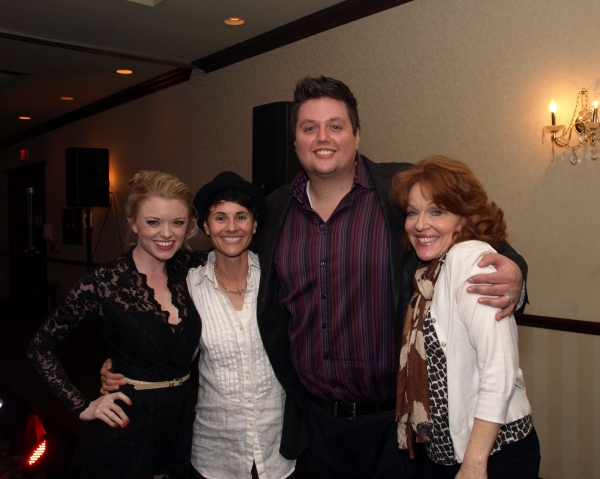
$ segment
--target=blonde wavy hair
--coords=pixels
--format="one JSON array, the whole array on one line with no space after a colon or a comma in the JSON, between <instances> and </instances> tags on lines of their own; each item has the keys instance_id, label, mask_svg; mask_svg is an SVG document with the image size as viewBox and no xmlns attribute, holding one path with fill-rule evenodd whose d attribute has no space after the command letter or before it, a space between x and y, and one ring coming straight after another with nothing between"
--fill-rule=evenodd
<instances>
[{"instance_id":1,"label":"blonde wavy hair","mask_svg":"<svg viewBox=\"0 0 600 479\"><path fill-rule=\"evenodd\" d=\"M188 239L195 235L198 230L197 220L198 218L197 213L193 205L193 196L191 192L184 183L174 176L163 172L144 170L139 170L128 183L130 191L125 207L125 212L129 221L135 220L142 203L152 197L157 197L172 200L174 199L182 201L188 209L189 213L187 228L182 248L189 249ZM126 238L126 243L130 245L136 245L136 234L128 227Z\"/></svg>"}]
</instances>

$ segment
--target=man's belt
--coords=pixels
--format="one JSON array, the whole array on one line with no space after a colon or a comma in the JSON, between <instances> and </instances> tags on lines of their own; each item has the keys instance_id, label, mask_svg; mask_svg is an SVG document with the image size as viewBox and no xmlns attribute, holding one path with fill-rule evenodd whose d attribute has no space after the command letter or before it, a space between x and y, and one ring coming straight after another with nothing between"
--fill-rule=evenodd
<instances>
[{"instance_id":1,"label":"man's belt","mask_svg":"<svg viewBox=\"0 0 600 479\"><path fill-rule=\"evenodd\" d=\"M390 401L383 403L354 403L330 400L316 397L311 395L309 396L311 401L336 417L345 418L352 420L355 420L357 416L374 415L394 410L396 407L396 401Z\"/></svg>"}]
</instances>

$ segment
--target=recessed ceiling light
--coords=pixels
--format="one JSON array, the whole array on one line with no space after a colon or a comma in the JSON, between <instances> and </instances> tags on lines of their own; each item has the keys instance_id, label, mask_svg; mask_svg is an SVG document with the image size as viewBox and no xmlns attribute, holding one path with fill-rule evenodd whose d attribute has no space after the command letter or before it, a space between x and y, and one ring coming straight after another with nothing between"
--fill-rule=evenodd
<instances>
[{"instance_id":1,"label":"recessed ceiling light","mask_svg":"<svg viewBox=\"0 0 600 479\"><path fill-rule=\"evenodd\" d=\"M245 23L245 20L242 19L237 17L231 17L229 18L224 20L224 23L228 25L241 25Z\"/></svg>"},{"instance_id":2,"label":"recessed ceiling light","mask_svg":"<svg viewBox=\"0 0 600 479\"><path fill-rule=\"evenodd\" d=\"M59 99L66 101L70 101L74 100L74 97L64 96Z\"/></svg>"},{"instance_id":3,"label":"recessed ceiling light","mask_svg":"<svg viewBox=\"0 0 600 479\"><path fill-rule=\"evenodd\" d=\"M128 75L133 73L132 70L124 69L120 69L115 71L119 74L125 75Z\"/></svg>"},{"instance_id":4,"label":"recessed ceiling light","mask_svg":"<svg viewBox=\"0 0 600 479\"><path fill-rule=\"evenodd\" d=\"M19 119L22 120L29 120L32 118L28 116L19 116Z\"/></svg>"}]
</instances>

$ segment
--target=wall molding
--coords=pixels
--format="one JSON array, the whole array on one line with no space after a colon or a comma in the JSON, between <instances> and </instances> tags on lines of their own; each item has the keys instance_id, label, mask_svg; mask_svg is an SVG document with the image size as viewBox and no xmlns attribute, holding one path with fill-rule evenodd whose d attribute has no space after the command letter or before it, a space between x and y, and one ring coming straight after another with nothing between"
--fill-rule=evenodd
<instances>
[{"instance_id":1,"label":"wall molding","mask_svg":"<svg viewBox=\"0 0 600 479\"><path fill-rule=\"evenodd\" d=\"M142 97L170 87L189 80L192 70L185 68L178 68L134 86L116 93L63 115L21 132L0 141L0 149L10 146L86 118Z\"/></svg>"},{"instance_id":2,"label":"wall molding","mask_svg":"<svg viewBox=\"0 0 600 479\"><path fill-rule=\"evenodd\" d=\"M515 317L518 325L523 326L554 330L594 335L600 335L600 322L585 321L579 320L560 318L524 314L523 314Z\"/></svg>"},{"instance_id":3,"label":"wall molding","mask_svg":"<svg viewBox=\"0 0 600 479\"><path fill-rule=\"evenodd\" d=\"M183 68L194 69L193 65L184 62L134 54L127 52L113 50L80 44L26 35L21 35L4 31L0 31L0 38L54 48L58 48L91 54L114 57L138 62L156 64L176 68L182 67ZM26 73L12 73L22 75Z\"/></svg>"},{"instance_id":4,"label":"wall molding","mask_svg":"<svg viewBox=\"0 0 600 479\"><path fill-rule=\"evenodd\" d=\"M346 0L267 32L192 62L197 67L207 73L211 72L303 39L380 12L407 3L413 0Z\"/></svg>"}]
</instances>

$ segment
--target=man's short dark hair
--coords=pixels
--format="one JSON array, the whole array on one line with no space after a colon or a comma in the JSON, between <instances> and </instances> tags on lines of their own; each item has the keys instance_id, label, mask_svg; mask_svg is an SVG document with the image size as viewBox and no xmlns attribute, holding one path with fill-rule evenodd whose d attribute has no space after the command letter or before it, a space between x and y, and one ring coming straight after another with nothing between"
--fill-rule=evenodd
<instances>
[{"instance_id":1,"label":"man's short dark hair","mask_svg":"<svg viewBox=\"0 0 600 479\"><path fill-rule=\"evenodd\" d=\"M301 105L308 100L326 97L344 102L351 122L354 136L360 127L360 124L356 99L347 85L340 81L329 77L321 76L319 77L306 77L301 79L296 85L294 95L294 103L291 110L291 120L290 125L292 138L295 138L295 134L298 118L298 112Z\"/></svg>"}]
</instances>

